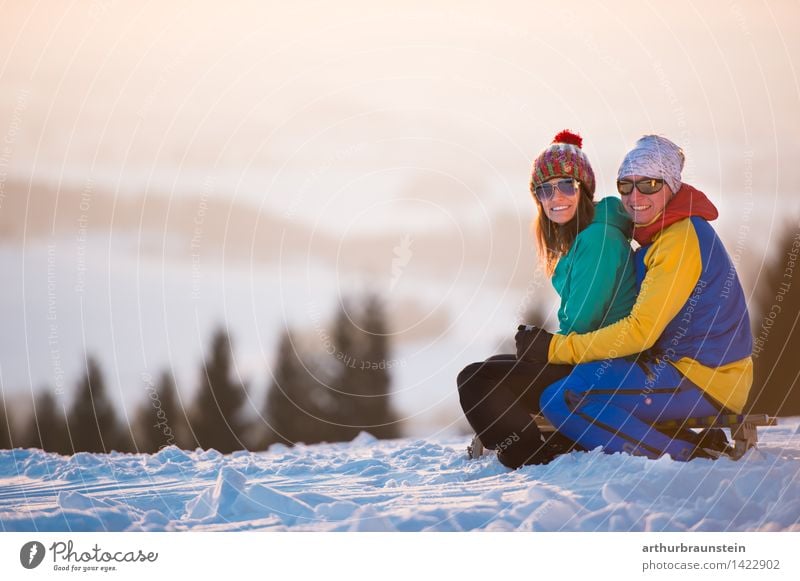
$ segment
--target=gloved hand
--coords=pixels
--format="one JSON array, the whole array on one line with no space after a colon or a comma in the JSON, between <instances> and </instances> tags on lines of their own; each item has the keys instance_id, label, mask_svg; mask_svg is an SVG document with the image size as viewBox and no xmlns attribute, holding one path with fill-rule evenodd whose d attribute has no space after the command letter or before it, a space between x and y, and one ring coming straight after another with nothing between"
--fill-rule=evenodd
<instances>
[{"instance_id":1,"label":"gloved hand","mask_svg":"<svg viewBox=\"0 0 800 581\"><path fill-rule=\"evenodd\" d=\"M519 325L515 338L517 359L535 363L547 363L550 344L553 334L532 325Z\"/></svg>"}]
</instances>

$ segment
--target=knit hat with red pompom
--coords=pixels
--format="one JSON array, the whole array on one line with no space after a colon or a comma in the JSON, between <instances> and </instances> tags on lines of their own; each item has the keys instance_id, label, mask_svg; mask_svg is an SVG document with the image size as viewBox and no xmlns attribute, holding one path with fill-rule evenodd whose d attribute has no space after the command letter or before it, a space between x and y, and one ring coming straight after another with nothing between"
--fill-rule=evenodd
<instances>
[{"instance_id":1,"label":"knit hat with red pompom","mask_svg":"<svg viewBox=\"0 0 800 581\"><path fill-rule=\"evenodd\" d=\"M569 177L577 179L584 184L590 198L592 198L595 190L595 179L593 171L588 159L582 150L582 138L578 135L567 130L564 130L556 135L551 145L539 154L533 163L531 182L532 189L550 179L557 177Z\"/></svg>"}]
</instances>

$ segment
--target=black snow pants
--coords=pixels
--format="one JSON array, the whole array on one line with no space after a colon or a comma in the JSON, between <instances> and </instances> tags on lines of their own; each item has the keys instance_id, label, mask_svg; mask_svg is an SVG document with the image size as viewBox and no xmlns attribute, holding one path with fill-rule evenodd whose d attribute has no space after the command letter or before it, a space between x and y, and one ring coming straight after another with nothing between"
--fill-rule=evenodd
<instances>
[{"instance_id":1,"label":"black snow pants","mask_svg":"<svg viewBox=\"0 0 800 581\"><path fill-rule=\"evenodd\" d=\"M554 455L552 443L544 441L531 415L539 413L539 399L545 388L570 374L574 366L568 365L540 364L519 360L513 355L496 355L484 361L470 364L459 373L457 380L460 403L467 419L485 447L495 449L501 462L508 467L517 468L525 464L546 464Z\"/></svg>"}]
</instances>

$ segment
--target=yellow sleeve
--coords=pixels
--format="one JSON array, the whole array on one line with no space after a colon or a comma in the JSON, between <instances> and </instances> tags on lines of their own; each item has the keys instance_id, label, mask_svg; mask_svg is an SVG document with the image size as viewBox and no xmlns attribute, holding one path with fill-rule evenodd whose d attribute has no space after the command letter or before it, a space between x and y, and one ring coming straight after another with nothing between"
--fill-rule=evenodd
<instances>
[{"instance_id":1,"label":"yellow sleeve","mask_svg":"<svg viewBox=\"0 0 800 581\"><path fill-rule=\"evenodd\" d=\"M652 347L670 322L680 311L693 292L702 272L702 263L698 239L691 220L687 218L670 226L662 232L647 251L644 260L646 271L638 296L629 316L613 324L593 332L584 334L554 335L549 348L549 362L559 364L574 364L626 356L644 351Z\"/></svg>"}]
</instances>

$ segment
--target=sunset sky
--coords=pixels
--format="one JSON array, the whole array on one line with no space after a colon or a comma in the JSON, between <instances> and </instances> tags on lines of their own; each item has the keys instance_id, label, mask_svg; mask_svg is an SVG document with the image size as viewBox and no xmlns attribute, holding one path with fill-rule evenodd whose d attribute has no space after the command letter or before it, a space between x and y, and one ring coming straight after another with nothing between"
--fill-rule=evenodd
<instances>
[{"instance_id":1,"label":"sunset sky","mask_svg":"<svg viewBox=\"0 0 800 581\"><path fill-rule=\"evenodd\" d=\"M744 190L743 160L753 159L753 187L774 212L775 194L794 194L800 181L800 83L798 73L800 7L794 2L576 2L563 9L558 3L412 2L301 2L289 8L285 3L243 2L96 2L17 2L4 6L0 32L0 119L19 121L12 155L3 168L8 176L84 183L88 178L121 192L196 193L209 176L220 194L245 197L254 204L324 222L323 227L366 226L352 216L371 205L367 219L443 221L448 213L477 215L483 205L527 208L526 176L530 160L565 126L582 133L602 191L612 193L618 161L641 133L656 132L669 136L687 150L686 175L720 201ZM425 190L426 180L445 182Z\"/></svg>"}]
</instances>

